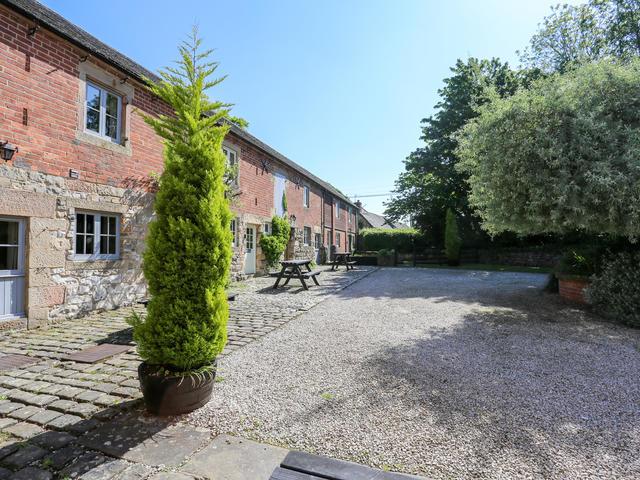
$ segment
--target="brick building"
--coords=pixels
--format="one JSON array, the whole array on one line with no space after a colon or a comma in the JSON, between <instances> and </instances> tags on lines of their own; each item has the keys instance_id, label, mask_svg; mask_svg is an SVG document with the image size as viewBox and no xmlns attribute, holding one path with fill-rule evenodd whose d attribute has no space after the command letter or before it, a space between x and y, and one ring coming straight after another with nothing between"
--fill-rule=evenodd
<instances>
[{"instance_id":1,"label":"brick building","mask_svg":"<svg viewBox=\"0 0 640 480\"><path fill-rule=\"evenodd\" d=\"M96 309L109 309L128 304L147 294L140 264L147 224L152 217L154 178L163 169L162 144L138 113L170 113L169 108L142 87L142 77L156 78L154 74L33 0L0 0L0 149L10 154L12 147L18 148L10 160L0 160L0 328L27 324L30 328L64 316L77 316ZM268 232L273 214L286 215L294 227L287 256L316 258L323 247L333 244L342 252L354 244L357 231L357 209L342 193L245 131L233 125L223 144L229 163L237 165L238 174L231 207L236 216L231 226L235 234L232 273L234 277L264 273L266 267L258 245L259 236ZM283 193L288 209L283 212Z\"/></svg>"}]
</instances>

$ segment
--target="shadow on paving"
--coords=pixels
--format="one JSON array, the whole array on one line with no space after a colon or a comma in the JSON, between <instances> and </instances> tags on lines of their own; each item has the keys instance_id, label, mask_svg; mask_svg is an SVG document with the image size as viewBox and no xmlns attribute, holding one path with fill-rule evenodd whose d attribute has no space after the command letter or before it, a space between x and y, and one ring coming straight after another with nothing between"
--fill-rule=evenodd
<instances>
[{"instance_id":1,"label":"shadow on paving","mask_svg":"<svg viewBox=\"0 0 640 480\"><path fill-rule=\"evenodd\" d=\"M90 417L55 430L44 431L35 425L24 422L14 425L21 428L8 430L26 438L7 439L6 434L0 450L0 479L31 480L74 479L93 480L124 479L145 479L159 469L175 469L211 439L211 435L207 430L179 425L173 419L147 416L140 410L138 400L107 408Z\"/></svg>"},{"instance_id":2,"label":"shadow on paving","mask_svg":"<svg viewBox=\"0 0 640 480\"><path fill-rule=\"evenodd\" d=\"M452 438L459 437L471 454L466 459L480 477L495 472L495 452L512 451L518 460L532 467L534 476L554 478L576 475L586 466L593 472L607 472L606 476L639 475L637 453L640 449L640 374L639 333L622 326L572 319L555 322L549 319L547 310L539 305L528 309L484 309L465 315L461 322L450 329L432 330L412 343L389 348L367 361L362 374L368 376L368 388L360 393L373 403L389 401L400 402L409 411L417 407L424 418L430 418ZM401 394L386 398L378 394L382 390L394 390L394 385ZM469 437L482 440L468 442ZM465 298L458 293L456 301Z\"/></svg>"}]
</instances>

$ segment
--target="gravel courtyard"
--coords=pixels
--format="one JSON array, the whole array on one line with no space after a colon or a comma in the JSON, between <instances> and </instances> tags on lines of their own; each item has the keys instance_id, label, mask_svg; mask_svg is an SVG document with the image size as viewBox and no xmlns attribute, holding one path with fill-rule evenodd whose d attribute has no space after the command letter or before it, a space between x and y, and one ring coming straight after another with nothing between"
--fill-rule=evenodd
<instances>
[{"instance_id":1,"label":"gravel courtyard","mask_svg":"<svg viewBox=\"0 0 640 480\"><path fill-rule=\"evenodd\" d=\"M604 322L541 291L546 276L533 274L417 269L381 269L339 293L279 329L223 358L213 400L203 409L186 417L190 423L275 444L435 478L640 478L640 331Z\"/></svg>"}]
</instances>

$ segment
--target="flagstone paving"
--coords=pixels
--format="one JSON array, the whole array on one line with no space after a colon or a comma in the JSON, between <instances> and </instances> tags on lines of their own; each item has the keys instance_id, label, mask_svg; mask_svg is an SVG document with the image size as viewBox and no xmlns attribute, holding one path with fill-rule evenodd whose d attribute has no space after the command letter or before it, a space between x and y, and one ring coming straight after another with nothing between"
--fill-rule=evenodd
<instances>
[{"instance_id":1,"label":"flagstone paving","mask_svg":"<svg viewBox=\"0 0 640 480\"><path fill-rule=\"evenodd\" d=\"M174 473L197 452L213 440L210 430L186 425L174 419L160 419L144 414L136 371L140 362L126 318L133 309L125 308L116 311L93 314L85 318L68 320L45 329L5 332L0 337L0 357L13 354L24 355L37 359L36 363L0 372L0 479L99 479L194 478L186 473ZM230 304L228 343L223 356L267 334L336 292L374 271L371 267L361 267L353 271L323 272L320 286L306 291L296 284L273 291L274 278L263 277L232 285L232 289L239 294L238 299ZM66 360L69 355L102 342L130 346L130 350L97 363L83 363ZM134 310L144 315L144 306L135 306Z\"/></svg>"}]
</instances>

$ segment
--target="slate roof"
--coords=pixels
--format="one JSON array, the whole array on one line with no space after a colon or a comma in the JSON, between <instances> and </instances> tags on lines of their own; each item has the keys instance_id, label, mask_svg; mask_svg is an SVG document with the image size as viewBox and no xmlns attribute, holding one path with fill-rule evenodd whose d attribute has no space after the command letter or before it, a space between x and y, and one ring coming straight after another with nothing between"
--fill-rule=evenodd
<instances>
[{"instance_id":1,"label":"slate roof","mask_svg":"<svg viewBox=\"0 0 640 480\"><path fill-rule=\"evenodd\" d=\"M154 80L158 79L157 75L142 66L113 48L107 45L52 10L34 0L0 0L1 4L8 6L22 15L43 26L103 61L116 67L136 79L141 80L146 77Z\"/></svg>"},{"instance_id":2,"label":"slate roof","mask_svg":"<svg viewBox=\"0 0 640 480\"><path fill-rule=\"evenodd\" d=\"M158 76L115 49L109 46L52 10L35 0L0 0L0 4L3 4L90 53L92 55L141 81L146 77L152 80L159 80ZM334 186L314 175L310 172L249 133L231 123L231 131L238 136L277 159L294 170L313 181L332 194L350 205L355 206L352 202Z\"/></svg>"},{"instance_id":3,"label":"slate roof","mask_svg":"<svg viewBox=\"0 0 640 480\"><path fill-rule=\"evenodd\" d=\"M372 228L385 228L392 229L407 228L411 228L408 226L400 222L392 222L386 219L384 216L369 212L361 208L360 215L370 224Z\"/></svg>"}]
</instances>

